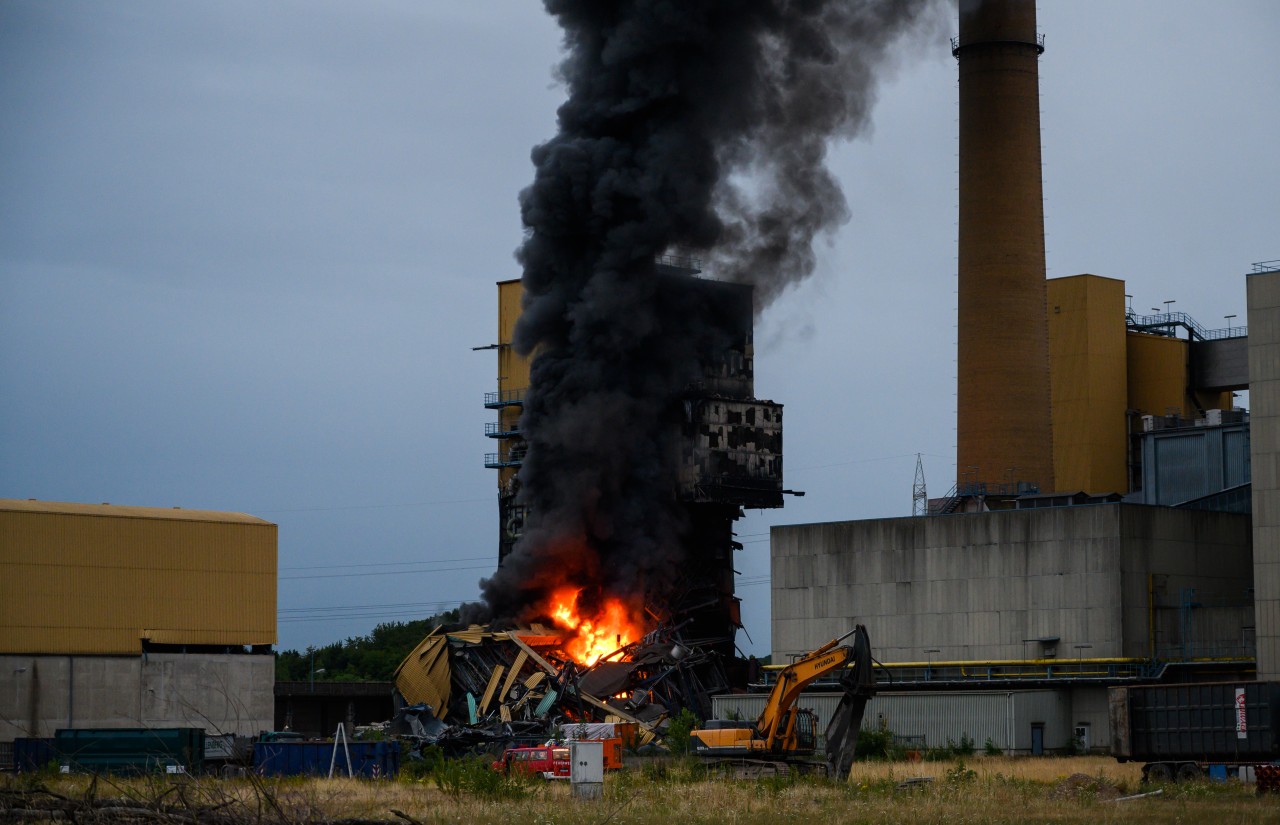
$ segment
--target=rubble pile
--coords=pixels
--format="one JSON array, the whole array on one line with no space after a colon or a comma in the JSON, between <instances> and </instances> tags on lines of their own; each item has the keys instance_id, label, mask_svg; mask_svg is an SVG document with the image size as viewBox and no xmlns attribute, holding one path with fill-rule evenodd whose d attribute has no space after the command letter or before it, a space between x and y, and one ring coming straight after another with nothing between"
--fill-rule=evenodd
<instances>
[{"instance_id":1,"label":"rubble pile","mask_svg":"<svg viewBox=\"0 0 1280 825\"><path fill-rule=\"evenodd\" d=\"M731 689L725 669L734 670L716 651L682 640L678 627L663 626L587 666L573 660L562 650L562 636L542 626L499 631L477 625L453 628L438 627L410 653L395 672L396 687L408 704L392 723L391 732L419 747L433 745L449 756L500 750L514 745L541 743L584 725L615 722L635 739L627 745L638 748L661 736L669 719L686 707L703 719L711 716L711 695Z\"/></svg>"}]
</instances>

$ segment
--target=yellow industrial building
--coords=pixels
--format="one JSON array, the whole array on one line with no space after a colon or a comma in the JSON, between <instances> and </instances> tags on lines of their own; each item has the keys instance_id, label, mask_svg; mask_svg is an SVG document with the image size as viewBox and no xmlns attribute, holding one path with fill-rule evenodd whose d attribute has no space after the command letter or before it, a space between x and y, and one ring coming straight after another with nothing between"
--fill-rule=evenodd
<instances>
[{"instance_id":1,"label":"yellow industrial building","mask_svg":"<svg viewBox=\"0 0 1280 825\"><path fill-rule=\"evenodd\" d=\"M245 514L193 510L12 500L0 501L0 743L22 736L50 736L57 728L199 726L213 732L249 735L272 726L274 665L271 648L276 642L277 526Z\"/></svg>"},{"instance_id":2,"label":"yellow industrial building","mask_svg":"<svg viewBox=\"0 0 1280 825\"><path fill-rule=\"evenodd\" d=\"M1143 416L1192 420L1204 417L1208 410L1232 410L1232 392L1196 387L1191 376L1191 341L1172 335L1173 320L1162 334L1134 329L1134 313L1126 306L1125 283L1117 279L1086 274L1048 280L1048 323L1050 350L1054 474L1057 491L1126 494L1140 487L1131 436L1143 430Z\"/></svg>"}]
</instances>

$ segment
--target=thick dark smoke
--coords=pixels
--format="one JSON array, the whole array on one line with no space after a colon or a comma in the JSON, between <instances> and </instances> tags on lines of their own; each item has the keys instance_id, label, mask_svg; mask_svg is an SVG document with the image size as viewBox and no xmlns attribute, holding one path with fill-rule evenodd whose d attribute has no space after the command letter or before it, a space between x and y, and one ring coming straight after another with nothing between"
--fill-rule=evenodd
<instances>
[{"instance_id":1,"label":"thick dark smoke","mask_svg":"<svg viewBox=\"0 0 1280 825\"><path fill-rule=\"evenodd\" d=\"M482 584L493 617L526 620L549 586L571 580L631 599L670 592L682 576L684 522L674 496L679 448L673 416L680 393L700 376L699 355L726 343L714 306L670 289L671 280L658 277L654 258L675 252L702 256L715 278L754 284L758 308L814 268L813 241L848 219L847 207L839 185L824 164L831 138L852 136L867 126L877 73L908 33L941 28L943 3L920 0L544 0L563 28L567 56L560 69L569 97L559 110L559 134L533 151L535 182L520 195L526 239L516 256L523 266L524 310L516 330L516 348L536 356L521 423L529 448L520 474L522 503L531 509L523 537L496 575Z\"/></svg>"}]
</instances>

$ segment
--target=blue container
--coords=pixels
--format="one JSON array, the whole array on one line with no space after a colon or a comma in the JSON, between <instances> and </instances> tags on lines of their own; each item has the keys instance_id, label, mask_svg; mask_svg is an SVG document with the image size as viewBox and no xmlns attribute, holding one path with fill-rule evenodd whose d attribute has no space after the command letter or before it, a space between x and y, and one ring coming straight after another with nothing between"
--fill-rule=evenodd
<instances>
[{"instance_id":1,"label":"blue container","mask_svg":"<svg viewBox=\"0 0 1280 825\"><path fill-rule=\"evenodd\" d=\"M253 765L255 772L264 775L307 775L328 776L332 762L334 776L344 776L348 774L347 754L349 753L351 774L368 778L393 778L398 772L400 760L400 742L351 742L344 747L342 743L336 744L332 741L312 741L308 742L258 742L254 744Z\"/></svg>"},{"instance_id":2,"label":"blue container","mask_svg":"<svg viewBox=\"0 0 1280 825\"><path fill-rule=\"evenodd\" d=\"M36 772L57 761L57 755L53 738L37 738L19 737L13 741L14 768L17 773L27 773Z\"/></svg>"}]
</instances>

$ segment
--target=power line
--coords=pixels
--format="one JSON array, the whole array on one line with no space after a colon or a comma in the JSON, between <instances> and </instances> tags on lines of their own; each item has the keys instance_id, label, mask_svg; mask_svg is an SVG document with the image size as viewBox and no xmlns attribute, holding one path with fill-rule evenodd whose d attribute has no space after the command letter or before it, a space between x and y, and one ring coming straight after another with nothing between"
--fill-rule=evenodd
<instances>
[{"instance_id":1,"label":"power line","mask_svg":"<svg viewBox=\"0 0 1280 825\"><path fill-rule=\"evenodd\" d=\"M809 470L822 469L866 463L895 460L905 458L913 457L921 454L915 453L902 454L869 458L853 459L848 461L819 465L812 465L804 467L788 467L786 472L801 472ZM948 460L943 456L924 453L923 455Z\"/></svg>"},{"instance_id":2,"label":"power line","mask_svg":"<svg viewBox=\"0 0 1280 825\"><path fill-rule=\"evenodd\" d=\"M422 560L399 562L344 564L340 565L309 565L280 567L279 570L306 570L339 569L371 567L403 566L408 565L463 562L470 561L479 561L492 558L492 556L475 556L449 559Z\"/></svg>"},{"instance_id":3,"label":"power line","mask_svg":"<svg viewBox=\"0 0 1280 825\"><path fill-rule=\"evenodd\" d=\"M358 505L345 505L287 508L250 508L247 512L271 514L276 513L320 512L358 510L388 509L489 502L494 501L492 497L451 500L440 500L420 502L397 503Z\"/></svg>"},{"instance_id":4,"label":"power line","mask_svg":"<svg viewBox=\"0 0 1280 825\"><path fill-rule=\"evenodd\" d=\"M291 608L278 608L277 614L351 610L370 610L390 608L421 608L443 603L444 602L415 602L411 603L388 603L364 605L326 605Z\"/></svg>"},{"instance_id":5,"label":"power line","mask_svg":"<svg viewBox=\"0 0 1280 825\"><path fill-rule=\"evenodd\" d=\"M464 571L471 570L496 570L496 565L490 564L488 565L435 568L429 568L418 570L397 570L357 573L338 573L303 575L287 576L278 576L279 580L292 580L330 578L343 578L431 573Z\"/></svg>"},{"instance_id":6,"label":"power line","mask_svg":"<svg viewBox=\"0 0 1280 825\"><path fill-rule=\"evenodd\" d=\"M360 613L347 613L339 615L326 615L278 617L278 623L298 623L302 622L313 623L358 620L381 620L407 618L413 620L427 618L458 607L464 602L442 602L432 607L421 610L375 611Z\"/></svg>"},{"instance_id":7,"label":"power line","mask_svg":"<svg viewBox=\"0 0 1280 825\"><path fill-rule=\"evenodd\" d=\"M390 603L383 605L334 605L279 609L277 619L278 623L319 622L345 621L359 619L387 619L400 618L423 619L457 608L463 604L465 600L447 600L413 603Z\"/></svg>"}]
</instances>

